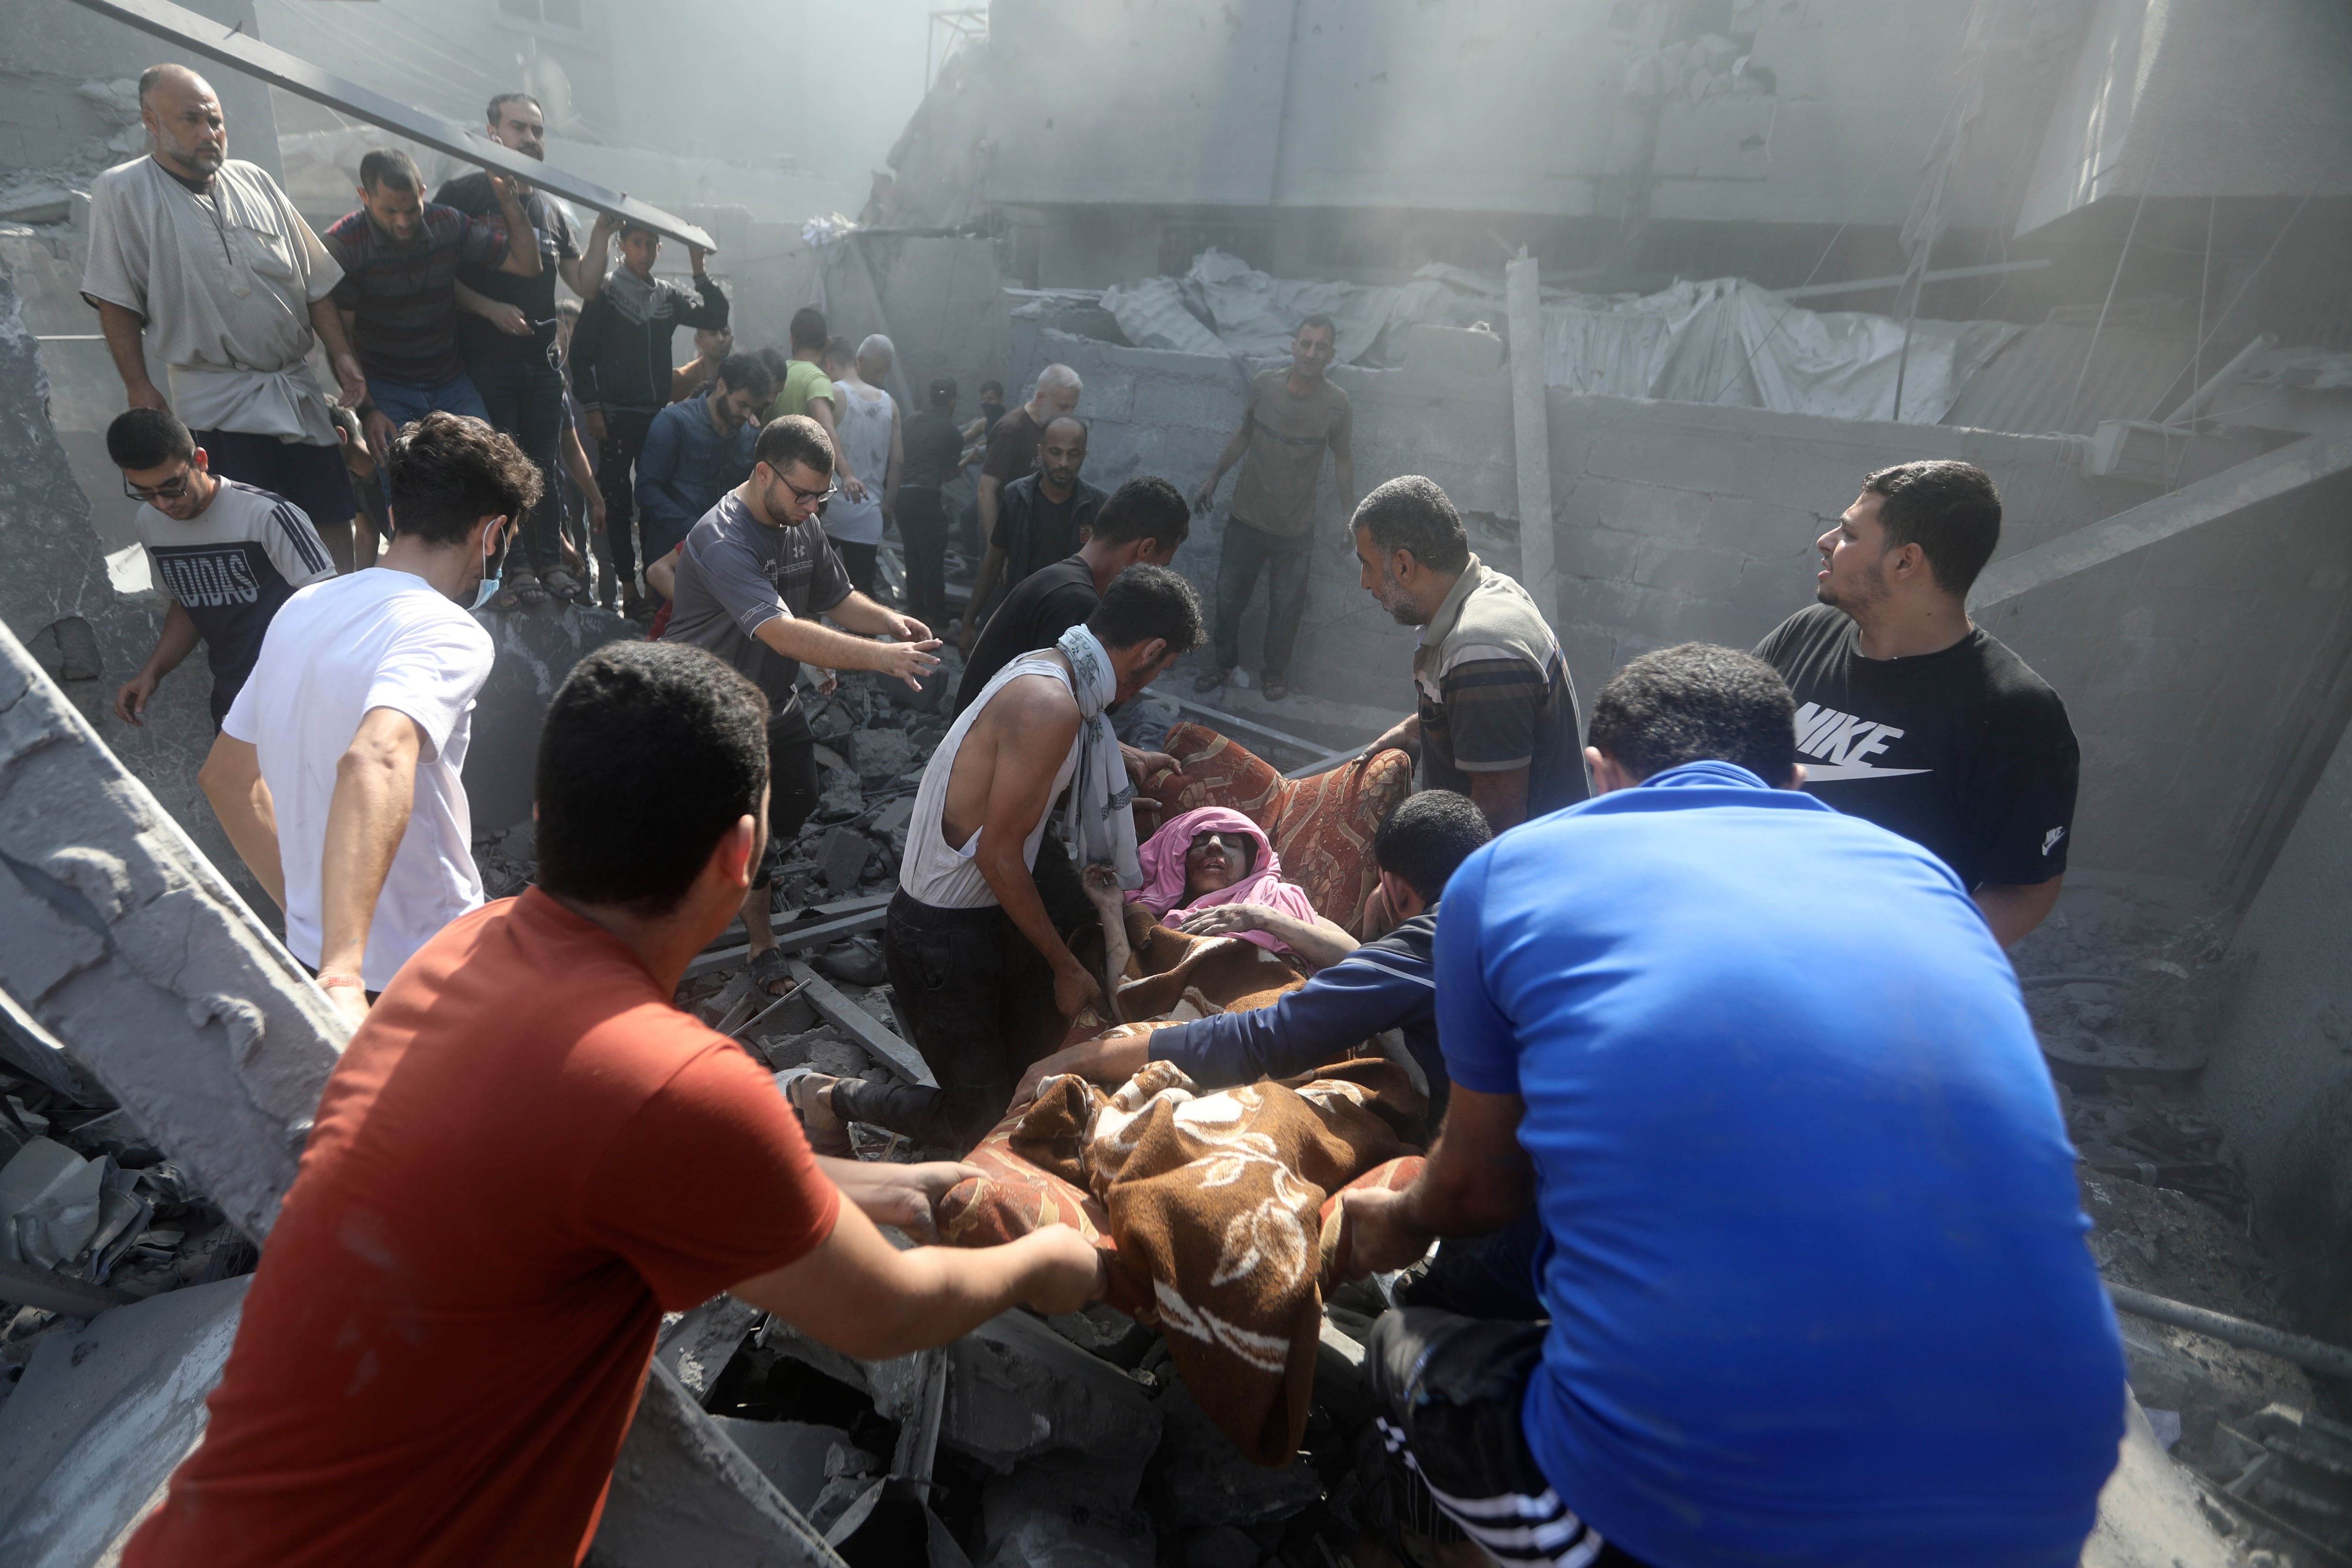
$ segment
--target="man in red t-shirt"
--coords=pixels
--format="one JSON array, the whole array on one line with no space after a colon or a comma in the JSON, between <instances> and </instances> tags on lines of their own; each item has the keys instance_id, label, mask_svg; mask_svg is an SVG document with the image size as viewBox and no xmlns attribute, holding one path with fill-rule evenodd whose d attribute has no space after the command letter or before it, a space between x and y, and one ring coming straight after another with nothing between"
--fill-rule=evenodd
<instances>
[{"instance_id":1,"label":"man in red t-shirt","mask_svg":"<svg viewBox=\"0 0 2352 1568\"><path fill-rule=\"evenodd\" d=\"M949 1341L1015 1303L1069 1312L1100 1292L1097 1254L1066 1226L991 1249L893 1248L868 1216L919 1221L960 1167L866 1167L814 1157L784 1096L741 1049L670 1005L687 963L738 912L763 845L767 705L757 688L708 653L681 645L625 643L583 659L549 709L538 758L538 886L452 922L396 974L330 1078L302 1162L250 1289L205 1436L123 1558L126 1565L574 1564L584 1555L650 1360L660 1316L728 1291L850 1356L882 1359Z\"/></svg>"}]
</instances>

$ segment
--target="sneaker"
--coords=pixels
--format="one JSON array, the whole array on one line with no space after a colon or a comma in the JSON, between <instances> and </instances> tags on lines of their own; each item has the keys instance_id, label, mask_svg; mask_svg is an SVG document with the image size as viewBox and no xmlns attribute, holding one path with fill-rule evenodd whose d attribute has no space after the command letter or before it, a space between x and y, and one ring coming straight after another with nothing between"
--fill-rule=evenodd
<instances>
[{"instance_id":1,"label":"sneaker","mask_svg":"<svg viewBox=\"0 0 2352 1568\"><path fill-rule=\"evenodd\" d=\"M1205 671L1195 679L1193 685L1195 691L1203 693L1218 689L1223 686L1232 673L1232 667L1223 667Z\"/></svg>"}]
</instances>

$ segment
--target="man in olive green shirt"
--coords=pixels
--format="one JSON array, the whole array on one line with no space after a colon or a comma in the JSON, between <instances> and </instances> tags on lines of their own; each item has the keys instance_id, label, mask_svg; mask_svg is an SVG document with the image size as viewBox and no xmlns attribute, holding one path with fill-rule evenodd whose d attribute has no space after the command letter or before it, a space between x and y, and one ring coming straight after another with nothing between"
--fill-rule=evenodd
<instances>
[{"instance_id":1,"label":"man in olive green shirt","mask_svg":"<svg viewBox=\"0 0 2352 1568\"><path fill-rule=\"evenodd\" d=\"M1243 462L1221 551L1216 593L1213 668L1196 679L1195 690L1210 691L1223 685L1239 662L1240 624L1262 572L1268 581L1268 614L1265 633L1262 688L1268 700L1287 696L1287 668L1304 611L1312 554L1311 525L1324 451L1331 452L1343 511L1354 508L1350 402L1326 376L1336 353L1336 330L1329 317L1317 313L1302 321L1292 344L1293 366L1262 373L1253 382L1244 420L1194 499L1197 510L1211 510L1217 487L1234 463Z\"/></svg>"}]
</instances>

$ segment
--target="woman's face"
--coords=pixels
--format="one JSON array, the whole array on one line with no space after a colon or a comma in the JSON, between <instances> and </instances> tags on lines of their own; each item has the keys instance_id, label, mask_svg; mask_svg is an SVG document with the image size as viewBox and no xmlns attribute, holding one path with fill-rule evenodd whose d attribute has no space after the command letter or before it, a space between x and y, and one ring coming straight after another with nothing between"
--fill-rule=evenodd
<instances>
[{"instance_id":1,"label":"woman's face","mask_svg":"<svg viewBox=\"0 0 2352 1568\"><path fill-rule=\"evenodd\" d=\"M1226 889L1247 876L1254 862L1255 846L1249 836L1234 830L1218 829L1200 833L1193 837L1186 856L1186 893L1188 901Z\"/></svg>"}]
</instances>

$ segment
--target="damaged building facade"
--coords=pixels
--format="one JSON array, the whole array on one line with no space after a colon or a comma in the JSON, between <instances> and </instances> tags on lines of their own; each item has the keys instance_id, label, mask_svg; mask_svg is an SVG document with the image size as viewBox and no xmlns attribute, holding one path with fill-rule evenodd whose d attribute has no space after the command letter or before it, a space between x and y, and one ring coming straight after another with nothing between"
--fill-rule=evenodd
<instances>
[{"instance_id":1,"label":"damaged building facade","mask_svg":"<svg viewBox=\"0 0 2352 1568\"><path fill-rule=\"evenodd\" d=\"M1155 473L1192 492L1305 312L1334 316L1360 489L1406 472L1433 477L1462 509L1479 557L1527 583L1587 695L1631 657L1687 639L1748 647L1812 595L1813 542L1870 469L1920 458L1964 458L2000 484L2008 526L1969 610L2065 696L2084 752L2075 847L2057 915L2012 953L2079 1145L2094 1247L2109 1282L2295 1335L2282 1348L2127 1312L2137 1421L2085 1563L2337 1562L2352 1538L2241 1477L2295 1473L2349 1416L2352 1302L2352 23L2311 1L1459 0L1249 4L996 0L943 61L883 172L846 181L806 150L682 131L654 91L762 27L751 6L688 7L658 59L598 0L199 0L213 19L461 126L518 82L546 106L551 162L707 229L741 346L782 345L792 311L816 303L839 334L898 343L891 390L910 411L931 375L1002 379L1015 404L1048 363L1079 374L1093 485ZM98 1563L187 1450L342 1026L292 960L194 780L212 735L194 667L164 684L136 730L110 710L162 618L102 438L121 393L79 286L91 176L144 150L132 80L169 47L67 0L4 0L17 58L0 69L0 624L1 992L11 1013L0 1197L46 1224L87 1187L92 1226L47 1256L8 1236L0 1437L0 1562ZM1364 1517L1340 1435L1370 1301L1333 1299L1305 1458L1285 1471L1250 1467L1200 1412L1157 1336L1107 1308L1046 1324L1015 1312L943 1352L861 1365L722 1300L667 1326L593 1562L1315 1563ZM827 801L785 863L777 908L810 984L775 1017L754 1005L732 940L699 962L680 998L768 1063L887 1079L916 1074L871 953L833 946L879 925L920 768L949 721L942 700L854 677L815 714ZM1360 748L1412 707L1412 637L1369 599L1328 481L1289 697L1238 683L1194 701L1190 662L1160 689L1283 770ZM592 608L481 613L499 648L466 773L492 895L528 880L536 716L582 654L636 628ZM316 227L347 212L359 157L398 135L214 67L236 155L278 175ZM1175 567L1209 591L1229 516L1201 515ZM430 181L465 165L420 148Z\"/></svg>"}]
</instances>

